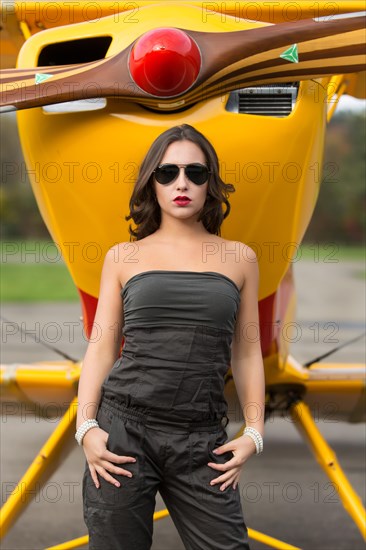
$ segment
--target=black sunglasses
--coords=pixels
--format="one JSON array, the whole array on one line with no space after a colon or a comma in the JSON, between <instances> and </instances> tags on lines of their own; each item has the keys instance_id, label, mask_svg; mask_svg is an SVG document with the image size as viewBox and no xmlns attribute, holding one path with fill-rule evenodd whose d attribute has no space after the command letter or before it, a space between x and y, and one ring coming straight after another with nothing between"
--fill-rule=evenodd
<instances>
[{"instance_id":1,"label":"black sunglasses","mask_svg":"<svg viewBox=\"0 0 366 550\"><path fill-rule=\"evenodd\" d=\"M205 165L198 163L192 163L187 165L181 164L164 164L157 167L153 172L158 183L164 185L168 184L172 182L179 176L180 168L184 168L185 176L191 181L197 185L201 185L205 183L208 179L209 174L211 173Z\"/></svg>"}]
</instances>

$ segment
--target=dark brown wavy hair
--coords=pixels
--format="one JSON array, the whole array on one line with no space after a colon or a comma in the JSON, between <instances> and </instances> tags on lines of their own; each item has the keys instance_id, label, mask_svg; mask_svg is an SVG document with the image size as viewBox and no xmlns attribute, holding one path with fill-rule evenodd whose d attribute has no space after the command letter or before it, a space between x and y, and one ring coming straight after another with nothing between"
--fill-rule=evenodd
<instances>
[{"instance_id":1,"label":"dark brown wavy hair","mask_svg":"<svg viewBox=\"0 0 366 550\"><path fill-rule=\"evenodd\" d=\"M130 241L142 239L153 233L159 228L161 221L161 210L154 191L153 182L153 172L160 162L170 144L177 141L189 140L199 146L205 156L208 167L211 172L209 176L206 201L198 216L197 221L201 221L208 232L221 236L220 227L223 221L230 213L230 205L228 199L230 193L235 192L235 187L231 184L227 184L220 178L218 157L214 148L204 135L188 124L184 124L170 128L159 135L152 144L141 165L139 171L129 203L130 214L125 217L126 221L132 218L137 227L133 229L129 224ZM223 203L226 208L223 212Z\"/></svg>"}]
</instances>

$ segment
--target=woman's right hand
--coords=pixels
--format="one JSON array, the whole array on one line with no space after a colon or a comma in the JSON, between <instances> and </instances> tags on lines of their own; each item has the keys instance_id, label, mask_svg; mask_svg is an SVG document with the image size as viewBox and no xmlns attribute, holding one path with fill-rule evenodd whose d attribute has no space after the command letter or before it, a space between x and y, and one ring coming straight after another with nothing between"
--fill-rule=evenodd
<instances>
[{"instance_id":1,"label":"woman's right hand","mask_svg":"<svg viewBox=\"0 0 366 550\"><path fill-rule=\"evenodd\" d=\"M120 455L113 453L107 449L108 432L100 428L95 427L88 430L84 436L82 441L82 445L89 467L92 479L98 489L100 485L97 474L104 478L105 480L118 487L121 486L119 482L111 476L108 472L132 477L132 473L127 470L115 466L111 461L119 463L136 462L136 458L132 457Z\"/></svg>"}]
</instances>

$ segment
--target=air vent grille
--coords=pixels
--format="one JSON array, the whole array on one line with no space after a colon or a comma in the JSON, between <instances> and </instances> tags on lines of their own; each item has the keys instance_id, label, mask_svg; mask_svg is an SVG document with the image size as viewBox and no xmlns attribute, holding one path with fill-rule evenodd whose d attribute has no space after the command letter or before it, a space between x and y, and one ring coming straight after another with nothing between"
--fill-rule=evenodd
<instances>
[{"instance_id":1,"label":"air vent grille","mask_svg":"<svg viewBox=\"0 0 366 550\"><path fill-rule=\"evenodd\" d=\"M284 117L288 116L293 110L296 102L298 91L298 82L293 83L264 85L266 86L251 87L235 90L230 93L226 108L228 111L240 114L259 115L263 116Z\"/></svg>"}]
</instances>

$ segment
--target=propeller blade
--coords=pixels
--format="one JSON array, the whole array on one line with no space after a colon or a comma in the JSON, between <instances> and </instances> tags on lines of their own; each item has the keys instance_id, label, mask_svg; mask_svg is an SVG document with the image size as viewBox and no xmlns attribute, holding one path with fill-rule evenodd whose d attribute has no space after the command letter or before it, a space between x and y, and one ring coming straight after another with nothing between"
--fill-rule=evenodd
<instances>
[{"instance_id":1,"label":"propeller blade","mask_svg":"<svg viewBox=\"0 0 366 550\"><path fill-rule=\"evenodd\" d=\"M12 69L0 71L0 106L11 106L17 110L48 105L62 102L112 96L140 98L149 95L139 90L129 76L127 62L128 48L112 57L87 63L59 66L54 67L50 66L27 69Z\"/></svg>"},{"instance_id":2,"label":"propeller blade","mask_svg":"<svg viewBox=\"0 0 366 550\"><path fill-rule=\"evenodd\" d=\"M265 26L260 28L231 32L203 32L181 29L177 29L197 45L201 56L201 66L193 84L185 91L174 96L162 93L158 97L144 90L135 83L131 75L130 55L134 48L144 36L140 37L124 50L108 58L88 63L50 67L39 67L31 69L0 70L0 106L8 110L22 109L69 101L102 97L116 97L137 102L156 109L173 109L225 93L238 88L266 83L317 78L328 75L358 72L366 68L365 25L365 15L352 16L322 20L308 19ZM166 52L162 47L162 62L166 62Z\"/></svg>"},{"instance_id":3,"label":"propeller blade","mask_svg":"<svg viewBox=\"0 0 366 550\"><path fill-rule=\"evenodd\" d=\"M213 74L202 82L199 92L195 89L188 92L185 97L187 102L199 100L200 96L209 97L221 94L238 88L274 82L304 80L330 75L356 72L366 69L365 16L359 16L348 18L318 22L313 20L304 20L292 23L285 23L248 31L241 45L235 44L242 52L241 60L233 53L224 69L217 64L210 70ZM219 44L215 43L215 54L219 57ZM286 50L293 50L296 55L286 54ZM251 38L250 33L255 33L255 41ZM191 30L191 35L196 38Z\"/></svg>"}]
</instances>

